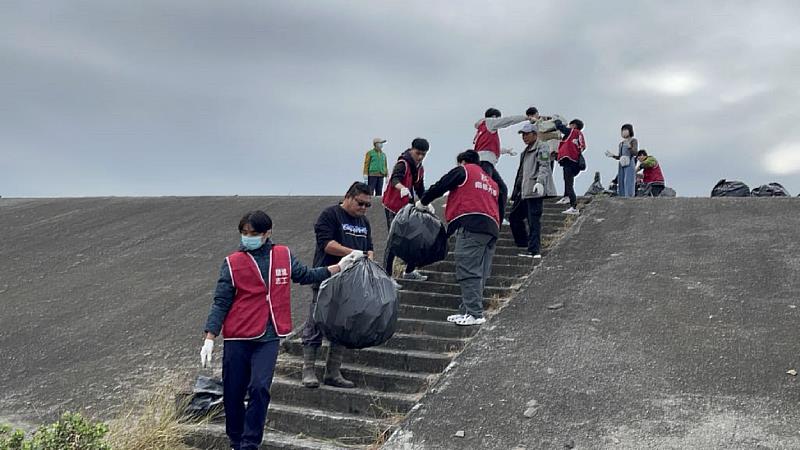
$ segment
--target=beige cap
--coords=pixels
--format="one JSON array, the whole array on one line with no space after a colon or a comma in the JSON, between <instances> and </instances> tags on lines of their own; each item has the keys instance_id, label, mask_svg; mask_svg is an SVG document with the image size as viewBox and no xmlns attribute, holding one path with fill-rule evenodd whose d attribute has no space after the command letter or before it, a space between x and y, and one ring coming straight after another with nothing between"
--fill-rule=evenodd
<instances>
[{"instance_id":1,"label":"beige cap","mask_svg":"<svg viewBox=\"0 0 800 450\"><path fill-rule=\"evenodd\" d=\"M374 138L373 140L373 144L379 143L383 143L388 142L385 139L381 138Z\"/></svg>"}]
</instances>

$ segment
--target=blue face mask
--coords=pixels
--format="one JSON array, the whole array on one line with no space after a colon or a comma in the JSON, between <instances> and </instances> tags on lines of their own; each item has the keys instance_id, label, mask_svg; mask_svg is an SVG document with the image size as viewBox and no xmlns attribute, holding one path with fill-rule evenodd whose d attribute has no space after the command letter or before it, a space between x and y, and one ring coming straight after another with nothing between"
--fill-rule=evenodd
<instances>
[{"instance_id":1,"label":"blue face mask","mask_svg":"<svg viewBox=\"0 0 800 450\"><path fill-rule=\"evenodd\" d=\"M249 236L241 235L241 243L243 247L247 250L251 251L260 248L263 244L262 239L264 235L256 236Z\"/></svg>"}]
</instances>

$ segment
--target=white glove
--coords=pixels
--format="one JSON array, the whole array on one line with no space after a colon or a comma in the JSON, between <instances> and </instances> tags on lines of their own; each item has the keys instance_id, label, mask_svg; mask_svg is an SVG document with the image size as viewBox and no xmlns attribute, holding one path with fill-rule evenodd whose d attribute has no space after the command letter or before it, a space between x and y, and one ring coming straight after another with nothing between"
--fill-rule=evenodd
<instances>
[{"instance_id":1,"label":"white glove","mask_svg":"<svg viewBox=\"0 0 800 450\"><path fill-rule=\"evenodd\" d=\"M211 362L214 345L214 340L206 338L202 347L200 355L201 357L201 366L204 368L208 366Z\"/></svg>"},{"instance_id":2,"label":"white glove","mask_svg":"<svg viewBox=\"0 0 800 450\"><path fill-rule=\"evenodd\" d=\"M410 190L404 186L400 188L400 196L401 198L405 197L409 197L411 194Z\"/></svg>"},{"instance_id":3,"label":"white glove","mask_svg":"<svg viewBox=\"0 0 800 450\"><path fill-rule=\"evenodd\" d=\"M622 155L624 156L620 156L619 161L620 166L623 167L628 167L630 164L630 157L626 155Z\"/></svg>"},{"instance_id":4,"label":"white glove","mask_svg":"<svg viewBox=\"0 0 800 450\"><path fill-rule=\"evenodd\" d=\"M544 186L540 183L537 182L534 186L533 189L533 194L539 196L543 195L544 193Z\"/></svg>"},{"instance_id":5,"label":"white glove","mask_svg":"<svg viewBox=\"0 0 800 450\"><path fill-rule=\"evenodd\" d=\"M606 151L605 152L605 156L609 157L610 158L614 158L616 155L610 151L608 150Z\"/></svg>"},{"instance_id":6,"label":"white glove","mask_svg":"<svg viewBox=\"0 0 800 450\"><path fill-rule=\"evenodd\" d=\"M347 255L342 258L338 264L340 271L344 271L351 267L354 263L365 256L365 253L359 250L353 250Z\"/></svg>"},{"instance_id":7,"label":"white glove","mask_svg":"<svg viewBox=\"0 0 800 450\"><path fill-rule=\"evenodd\" d=\"M424 212L426 211L432 214L436 214L434 208L432 204L427 205L423 205L419 199L415 204L415 208L419 211Z\"/></svg>"},{"instance_id":8,"label":"white glove","mask_svg":"<svg viewBox=\"0 0 800 450\"><path fill-rule=\"evenodd\" d=\"M500 154L507 154L511 156L515 156L518 154L512 150L514 149L512 148L501 148Z\"/></svg>"}]
</instances>

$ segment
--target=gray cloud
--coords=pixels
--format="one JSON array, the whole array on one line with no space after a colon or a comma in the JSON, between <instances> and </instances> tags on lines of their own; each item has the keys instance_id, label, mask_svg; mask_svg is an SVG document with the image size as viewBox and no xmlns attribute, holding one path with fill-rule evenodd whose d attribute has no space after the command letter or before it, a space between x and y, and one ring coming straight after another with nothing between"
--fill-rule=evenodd
<instances>
[{"instance_id":1,"label":"gray cloud","mask_svg":"<svg viewBox=\"0 0 800 450\"><path fill-rule=\"evenodd\" d=\"M452 165L455 154L471 144L474 122L488 106L497 106L506 114L520 114L528 106L585 120L590 170L601 170L607 183L616 169L601 153L616 146L620 124L634 122L641 144L660 158L669 182L683 195L706 195L718 178L740 178L752 185L779 180L796 193L800 192L800 133L795 128L800 90L795 79L800 70L799 8L790 1L748 2L626 2L606 3L570 1L555 6L514 2L438 2L186 1L94 2L17 2L5 7L0 22L0 95L0 196L55 195L337 194L360 175L361 159L373 136L387 137L389 153L400 153L415 136L429 137L433 148L426 162L431 183ZM512 128L501 132L505 145L522 146ZM507 180L515 173L516 159L499 164ZM579 189L588 185L590 176L581 176Z\"/></svg>"}]
</instances>

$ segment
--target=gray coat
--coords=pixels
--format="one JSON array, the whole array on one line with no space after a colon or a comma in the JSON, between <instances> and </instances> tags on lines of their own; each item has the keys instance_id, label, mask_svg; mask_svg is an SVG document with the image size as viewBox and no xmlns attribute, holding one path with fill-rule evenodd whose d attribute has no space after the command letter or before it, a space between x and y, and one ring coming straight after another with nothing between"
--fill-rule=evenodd
<instances>
[{"instance_id":1,"label":"gray coat","mask_svg":"<svg viewBox=\"0 0 800 450\"><path fill-rule=\"evenodd\" d=\"M522 199L557 196L557 192L554 181L551 166L552 159L549 146L544 142L538 140L533 144L525 148L521 155L520 170L517 175L521 177L520 195ZM544 195L539 195L533 194L535 183L541 183L544 187Z\"/></svg>"}]
</instances>

